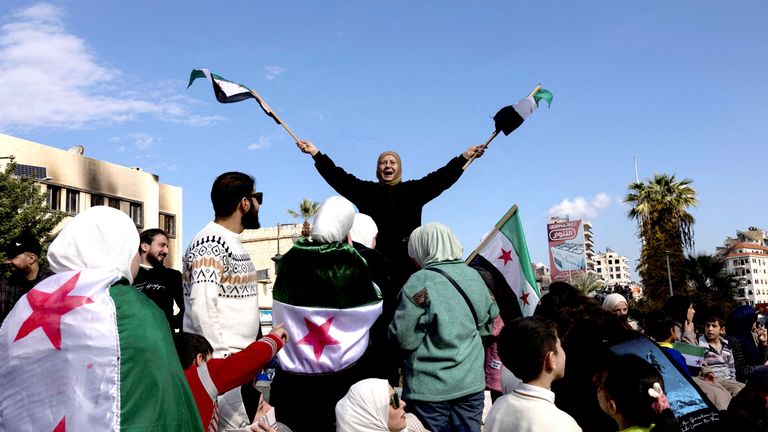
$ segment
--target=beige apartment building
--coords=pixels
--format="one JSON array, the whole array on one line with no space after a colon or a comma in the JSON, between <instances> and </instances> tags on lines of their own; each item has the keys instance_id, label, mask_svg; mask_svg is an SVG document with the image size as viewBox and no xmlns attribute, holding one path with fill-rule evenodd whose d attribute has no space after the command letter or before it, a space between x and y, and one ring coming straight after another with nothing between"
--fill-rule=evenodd
<instances>
[{"instance_id":1,"label":"beige apartment building","mask_svg":"<svg viewBox=\"0 0 768 432\"><path fill-rule=\"evenodd\" d=\"M8 135L0 134L0 161L3 169L12 156L17 165L15 174L36 179L48 194L48 203L51 209L63 211L71 217L88 208L98 205L107 205L125 212L133 219L139 232L149 228L161 228L169 233L169 252L166 262L166 266L180 270L182 263L182 187L160 183L158 176L144 171L137 167L127 167L84 156L85 148L79 146L64 150L13 137ZM61 224L67 223L68 217Z\"/></svg>"}]
</instances>

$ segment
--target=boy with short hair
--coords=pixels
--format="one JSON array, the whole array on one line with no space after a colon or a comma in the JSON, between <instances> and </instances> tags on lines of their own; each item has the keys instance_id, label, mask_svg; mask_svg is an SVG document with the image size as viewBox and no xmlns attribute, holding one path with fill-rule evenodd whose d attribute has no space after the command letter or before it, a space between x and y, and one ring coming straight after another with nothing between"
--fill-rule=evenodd
<instances>
[{"instance_id":1,"label":"boy with short hair","mask_svg":"<svg viewBox=\"0 0 768 432\"><path fill-rule=\"evenodd\" d=\"M511 392L499 398L493 405L486 419L485 432L515 431L520 432L562 431L569 432L580 432L581 428L572 417L555 406L555 394L550 390L552 382L564 376L566 356L561 346L555 325L552 321L542 317L526 317L515 319L503 328L498 339L498 353L503 365L522 381Z\"/></svg>"},{"instance_id":2,"label":"boy with short hair","mask_svg":"<svg viewBox=\"0 0 768 432\"><path fill-rule=\"evenodd\" d=\"M247 383L277 354L287 340L288 335L282 324L274 327L268 335L252 343L244 349L223 359L213 359L213 348L205 337L195 334L181 332L173 335L179 357L196 404L205 430L218 430L218 396Z\"/></svg>"},{"instance_id":3,"label":"boy with short hair","mask_svg":"<svg viewBox=\"0 0 768 432\"><path fill-rule=\"evenodd\" d=\"M720 317L716 315L712 315L705 320L705 333L698 339L698 345L707 348L703 362L702 375L705 380L718 382L731 393L732 396L738 393L745 385L736 381L736 372L733 354L728 344L728 341L721 337L724 329L724 320Z\"/></svg>"}]
</instances>

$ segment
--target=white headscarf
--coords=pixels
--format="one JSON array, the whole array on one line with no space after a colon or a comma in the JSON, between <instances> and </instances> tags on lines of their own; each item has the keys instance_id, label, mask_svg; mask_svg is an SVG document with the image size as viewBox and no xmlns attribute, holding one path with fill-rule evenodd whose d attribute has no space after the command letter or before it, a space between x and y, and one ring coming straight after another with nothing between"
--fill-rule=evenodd
<instances>
[{"instance_id":1,"label":"white headscarf","mask_svg":"<svg viewBox=\"0 0 768 432\"><path fill-rule=\"evenodd\" d=\"M458 260L463 259L463 251L462 246L449 227L439 222L432 222L415 229L410 236L408 246L408 255L415 260L419 266L423 268L427 265L438 262Z\"/></svg>"},{"instance_id":2,"label":"white headscarf","mask_svg":"<svg viewBox=\"0 0 768 432\"><path fill-rule=\"evenodd\" d=\"M331 196L324 201L320 206L314 220L311 232L311 236L312 240L323 243L342 242L346 241L347 237L353 224L355 210L353 204L348 200L340 196Z\"/></svg>"},{"instance_id":3,"label":"white headscarf","mask_svg":"<svg viewBox=\"0 0 768 432\"><path fill-rule=\"evenodd\" d=\"M616 293L612 293L605 297L602 307L605 310L612 312L617 305L623 302L623 303L628 304L627 300L620 294Z\"/></svg>"},{"instance_id":4,"label":"white headscarf","mask_svg":"<svg viewBox=\"0 0 768 432\"><path fill-rule=\"evenodd\" d=\"M370 216L360 213L355 213L354 219L350 235L353 241L360 243L369 248L375 248L373 243L378 233L378 229L376 224Z\"/></svg>"},{"instance_id":5,"label":"white headscarf","mask_svg":"<svg viewBox=\"0 0 768 432\"><path fill-rule=\"evenodd\" d=\"M337 403L335 408L337 427L337 432L383 432L388 431L389 384L387 380L370 378L360 381L353 385L345 396Z\"/></svg>"},{"instance_id":6,"label":"white headscarf","mask_svg":"<svg viewBox=\"0 0 768 432\"><path fill-rule=\"evenodd\" d=\"M135 225L131 218L121 211L105 206L96 206L83 211L68 222L49 247L47 255L51 270L56 273L86 269L94 269L99 268L116 270L132 284L133 278L131 271L131 263L138 250L140 242L138 233Z\"/></svg>"}]
</instances>

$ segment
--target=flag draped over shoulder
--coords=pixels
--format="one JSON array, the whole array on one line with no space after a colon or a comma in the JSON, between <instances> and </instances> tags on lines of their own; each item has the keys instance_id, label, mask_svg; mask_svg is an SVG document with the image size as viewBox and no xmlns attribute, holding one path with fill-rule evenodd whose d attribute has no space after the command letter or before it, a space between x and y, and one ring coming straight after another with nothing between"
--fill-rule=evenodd
<instances>
[{"instance_id":1,"label":"flag draped over shoulder","mask_svg":"<svg viewBox=\"0 0 768 432\"><path fill-rule=\"evenodd\" d=\"M242 101L248 99L255 99L258 103L266 115L272 118L277 124L281 124L268 105L260 96L246 86L230 81L218 75L212 73L207 69L194 69L191 73L188 88L198 78L206 78L212 83L216 99L221 103L232 103Z\"/></svg>"},{"instance_id":2,"label":"flag draped over shoulder","mask_svg":"<svg viewBox=\"0 0 768 432\"><path fill-rule=\"evenodd\" d=\"M493 279L497 285L502 283L502 287L497 286L493 287L493 291L512 293L517 300L519 309L523 316L532 316L539 301L540 295L533 271L526 242L517 207L513 206L481 244L476 251L476 260L473 260L473 267L479 266L493 275ZM500 304L500 309L510 306ZM497 301L501 301L500 296L496 296Z\"/></svg>"},{"instance_id":3,"label":"flag draped over shoulder","mask_svg":"<svg viewBox=\"0 0 768 432\"><path fill-rule=\"evenodd\" d=\"M277 356L283 370L299 373L323 373L339 371L349 366L359 359L367 348L370 328L382 311L381 295L373 283L366 263L350 244L342 243L318 243L301 238L278 262L278 274L273 289L273 320L275 324L283 323L291 338Z\"/></svg>"},{"instance_id":4,"label":"flag draped over shoulder","mask_svg":"<svg viewBox=\"0 0 768 432\"><path fill-rule=\"evenodd\" d=\"M495 123L496 131L502 131L505 135L509 135L513 131L519 127L536 109L542 100L546 101L550 106L554 95L549 91L544 89L540 89L532 95L522 99L513 105L502 108L493 118Z\"/></svg>"},{"instance_id":5,"label":"flag draped over shoulder","mask_svg":"<svg viewBox=\"0 0 768 432\"><path fill-rule=\"evenodd\" d=\"M130 285L112 285L122 277L117 271L92 269L59 273L42 281L19 301L0 328L0 431L98 431L143 430L151 431L180 430L201 431L202 427L192 396L185 379L163 314L153 303Z\"/></svg>"}]
</instances>

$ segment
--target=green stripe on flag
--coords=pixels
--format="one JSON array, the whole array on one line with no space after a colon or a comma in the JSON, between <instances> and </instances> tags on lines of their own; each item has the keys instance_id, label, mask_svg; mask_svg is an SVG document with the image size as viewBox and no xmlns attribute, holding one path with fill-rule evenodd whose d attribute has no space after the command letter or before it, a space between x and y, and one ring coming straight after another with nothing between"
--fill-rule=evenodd
<instances>
[{"instance_id":1,"label":"green stripe on flag","mask_svg":"<svg viewBox=\"0 0 768 432\"><path fill-rule=\"evenodd\" d=\"M553 94L549 91L545 89L540 89L540 90L536 92L533 96L534 99L537 105L539 105L541 100L543 100L547 102L548 103L548 107L551 107L551 105L553 98Z\"/></svg>"},{"instance_id":2,"label":"green stripe on flag","mask_svg":"<svg viewBox=\"0 0 768 432\"><path fill-rule=\"evenodd\" d=\"M707 348L689 344L687 343L682 343L678 342L673 344L673 348L682 354L688 366L698 367L702 366L703 359L706 353Z\"/></svg>"},{"instance_id":3,"label":"green stripe on flag","mask_svg":"<svg viewBox=\"0 0 768 432\"><path fill-rule=\"evenodd\" d=\"M499 230L509 239L512 244L519 259L523 274L528 283L540 299L541 294L538 288L532 266L527 245L519 216L519 209L509 218Z\"/></svg>"},{"instance_id":4,"label":"green stripe on flag","mask_svg":"<svg viewBox=\"0 0 768 432\"><path fill-rule=\"evenodd\" d=\"M109 292L115 304L120 354L120 429L140 431L203 431L195 402L188 385L176 352L170 329L163 313L149 298L137 291L134 287L125 285L115 285L110 288ZM163 383L163 386L157 386L156 383ZM162 328L168 331L157 331Z\"/></svg>"}]
</instances>

